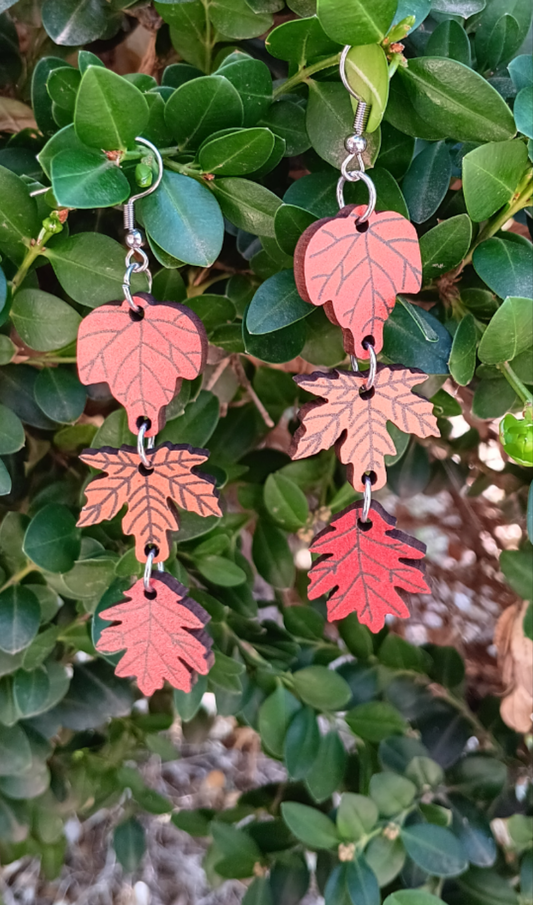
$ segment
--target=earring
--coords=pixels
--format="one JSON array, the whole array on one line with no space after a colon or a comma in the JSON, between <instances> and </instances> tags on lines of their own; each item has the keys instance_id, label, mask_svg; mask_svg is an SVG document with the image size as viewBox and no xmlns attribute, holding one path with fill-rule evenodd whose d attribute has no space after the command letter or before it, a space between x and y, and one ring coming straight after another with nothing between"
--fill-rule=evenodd
<instances>
[{"instance_id":1,"label":"earring","mask_svg":"<svg viewBox=\"0 0 533 905\"><path fill-rule=\"evenodd\" d=\"M404 216L392 211L376 212L376 190L362 159L367 144L363 134L371 108L351 89L344 67L350 46L345 47L340 58L340 74L344 86L358 102L354 123L354 133L344 141L348 154L342 165L337 188L338 214L315 222L302 234L295 252L295 282L303 300L323 306L328 319L342 329L344 349L351 359L352 372L337 369L294 378L297 384L320 400L305 404L299 412L300 425L293 438L290 455L297 460L334 446L339 460L347 466L347 477L355 490L364 492L363 499L345 508L314 539L309 550L320 555L310 569L309 599L328 594L328 620L340 620L352 612L375 633L381 629L388 613L404 619L409 613L401 592L428 593L422 560L426 546L395 528L396 521L371 495L386 484L385 456L397 452L385 424L390 420L400 429L423 438L439 434L431 402L411 391L428 376L418 370L376 362L383 345L383 328L399 292L417 293L421 286L421 256L416 230ZM361 180L368 190L368 205L344 205L344 185ZM358 359L369 362L368 371L360 371ZM355 159L359 169L349 168Z\"/></svg>"},{"instance_id":2,"label":"earring","mask_svg":"<svg viewBox=\"0 0 533 905\"><path fill-rule=\"evenodd\" d=\"M158 301L149 293L131 293L132 274L146 272L151 291L151 277L142 233L134 225L134 202L157 190L163 174L163 163L156 146L142 137L135 141L149 148L158 166L157 177L147 190L130 198L124 208L127 251L123 286L124 300L98 306L81 322L78 337L78 366L80 381L86 385L106 381L113 396L126 408L130 430L137 435L137 445L83 450L80 459L104 474L91 480L85 490L87 500L77 525L84 527L111 519L126 505L128 509L121 522L124 532L135 537L135 556L145 566L144 574L125 595L126 600L100 613L101 618L113 624L104 629L96 647L100 652L113 653L125 651L116 668L117 676L135 676L140 690L149 696L167 680L181 691L190 692L198 674L207 674L213 661L212 642L204 629L209 617L205 610L187 595L186 589L163 569L170 552L170 532L180 528L175 505L201 516L221 515L214 478L197 470L208 458L208 450L166 442L156 446L156 435L165 426L165 408L179 390L182 379L192 380L204 369L207 353L207 336L201 320L186 305Z\"/></svg>"}]
</instances>

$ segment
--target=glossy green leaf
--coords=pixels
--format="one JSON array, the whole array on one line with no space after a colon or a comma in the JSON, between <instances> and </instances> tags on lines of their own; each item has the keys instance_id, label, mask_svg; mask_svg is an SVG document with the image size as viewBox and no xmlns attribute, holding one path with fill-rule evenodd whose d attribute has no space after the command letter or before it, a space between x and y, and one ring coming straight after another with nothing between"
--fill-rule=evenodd
<instances>
[{"instance_id":1,"label":"glossy green leaf","mask_svg":"<svg viewBox=\"0 0 533 905\"><path fill-rule=\"evenodd\" d=\"M359 97L370 105L370 113L366 127L366 131L372 133L380 124L387 104L389 89L389 79L387 58L383 49L376 44L366 44L361 46L352 47L347 56L345 66L346 77L351 87ZM352 105L355 113L357 109L358 101L353 98Z\"/></svg>"},{"instance_id":2,"label":"glossy green leaf","mask_svg":"<svg viewBox=\"0 0 533 905\"><path fill-rule=\"evenodd\" d=\"M28 718L41 713L46 709L50 690L50 683L47 671L42 666L30 671L18 670L15 674L13 680L13 694L15 705L22 718Z\"/></svg>"},{"instance_id":3,"label":"glossy green leaf","mask_svg":"<svg viewBox=\"0 0 533 905\"><path fill-rule=\"evenodd\" d=\"M452 170L451 160L449 150L444 142L437 142L427 147L415 156L402 182L402 191L408 206L411 219L416 223L423 223L433 215L440 205L449 187Z\"/></svg>"},{"instance_id":4,"label":"glossy green leaf","mask_svg":"<svg viewBox=\"0 0 533 905\"><path fill-rule=\"evenodd\" d=\"M343 45L349 44L353 46L378 43L382 41L392 21L396 10L397 0L377 0L370 6L361 0L318 0L317 14L324 31L333 40Z\"/></svg>"},{"instance_id":5,"label":"glossy green leaf","mask_svg":"<svg viewBox=\"0 0 533 905\"><path fill-rule=\"evenodd\" d=\"M500 555L500 567L508 583L518 595L525 599L529 599L531 595L531 586L533 579L533 566L531 562L530 551L526 549L521 550L504 550Z\"/></svg>"},{"instance_id":6,"label":"glossy green leaf","mask_svg":"<svg viewBox=\"0 0 533 905\"><path fill-rule=\"evenodd\" d=\"M419 307L415 307L416 321L414 320L410 311L400 304L396 304L384 328L384 341L383 352L389 360L402 364L407 367L417 367L429 374L446 374L448 370L448 363L452 342L450 335L440 322L430 313ZM423 323L425 333L422 332L418 323L418 319ZM432 341L426 338L428 334ZM438 341L433 341L436 335Z\"/></svg>"},{"instance_id":7,"label":"glossy green leaf","mask_svg":"<svg viewBox=\"0 0 533 905\"><path fill-rule=\"evenodd\" d=\"M496 364L511 360L532 345L533 315L533 302L527 298L506 298L492 319L482 338L478 352L481 361L487 364Z\"/></svg>"},{"instance_id":8,"label":"glossy green leaf","mask_svg":"<svg viewBox=\"0 0 533 905\"><path fill-rule=\"evenodd\" d=\"M30 197L28 189L24 182L10 170L0 166L0 251L19 265L25 254L31 238L36 238L40 228L35 199Z\"/></svg>"},{"instance_id":9,"label":"glossy green leaf","mask_svg":"<svg viewBox=\"0 0 533 905\"><path fill-rule=\"evenodd\" d=\"M268 476L264 488L264 504L271 518L281 527L288 531L296 531L306 523L309 512L307 498L300 488L286 476L275 473Z\"/></svg>"},{"instance_id":10,"label":"glossy green leaf","mask_svg":"<svg viewBox=\"0 0 533 905\"><path fill-rule=\"evenodd\" d=\"M342 85L338 83L322 82L309 80L309 98L307 106L306 125L308 135L314 149L325 161L335 168L339 169L347 154L344 144L347 135L351 134L353 125L353 113L350 101L350 97Z\"/></svg>"},{"instance_id":11,"label":"glossy green leaf","mask_svg":"<svg viewBox=\"0 0 533 905\"><path fill-rule=\"evenodd\" d=\"M297 711L290 721L285 737L283 754L286 767L290 777L294 780L304 779L311 769L317 756L320 743L320 735L314 710L307 706Z\"/></svg>"},{"instance_id":12,"label":"glossy green leaf","mask_svg":"<svg viewBox=\"0 0 533 905\"><path fill-rule=\"evenodd\" d=\"M292 554L289 548L285 532L266 521L261 520L257 523L254 533L252 551L254 563L261 576L276 588L289 588L293 583L295 575L295 569Z\"/></svg>"},{"instance_id":13,"label":"glossy green leaf","mask_svg":"<svg viewBox=\"0 0 533 905\"><path fill-rule=\"evenodd\" d=\"M282 802L281 808L282 815L293 835L307 846L316 849L329 849L335 847L340 841L335 825L327 816L315 809L296 802Z\"/></svg>"},{"instance_id":14,"label":"glossy green leaf","mask_svg":"<svg viewBox=\"0 0 533 905\"><path fill-rule=\"evenodd\" d=\"M477 273L492 290L503 299L509 296L521 297L527 299L533 299L533 277L529 265L531 254L531 245L526 241L512 241L496 238L492 238L478 245L474 253L473 264Z\"/></svg>"},{"instance_id":15,"label":"glossy green leaf","mask_svg":"<svg viewBox=\"0 0 533 905\"><path fill-rule=\"evenodd\" d=\"M10 654L14 654L26 648L31 642L37 633L41 617L41 611L37 597L28 589L21 585L12 585L0 593L0 650Z\"/></svg>"},{"instance_id":16,"label":"glossy green leaf","mask_svg":"<svg viewBox=\"0 0 533 905\"><path fill-rule=\"evenodd\" d=\"M248 309L246 319L246 326L248 331L253 334L264 334L279 330L308 316L313 311L313 307L301 299L296 288L293 271L285 270L274 275L263 282L255 294Z\"/></svg>"},{"instance_id":17,"label":"glossy green leaf","mask_svg":"<svg viewBox=\"0 0 533 905\"><path fill-rule=\"evenodd\" d=\"M415 144L414 138L396 129L389 123L385 121L381 123L381 143L377 162L380 167L384 168L396 179L401 179L405 174L409 166L413 155Z\"/></svg>"},{"instance_id":18,"label":"glossy green leaf","mask_svg":"<svg viewBox=\"0 0 533 905\"><path fill-rule=\"evenodd\" d=\"M204 447L212 435L218 422L220 411L218 398L209 391L202 390L194 401L187 405L183 414L169 421L159 436L161 442L169 441L177 444L184 443L199 447Z\"/></svg>"},{"instance_id":19,"label":"glossy green leaf","mask_svg":"<svg viewBox=\"0 0 533 905\"><path fill-rule=\"evenodd\" d=\"M73 150L67 149L60 152L52 158L50 165L52 183L54 194L59 204L65 207L85 209L114 206L126 200L130 193L130 186L124 173L102 153L86 149Z\"/></svg>"},{"instance_id":20,"label":"glossy green leaf","mask_svg":"<svg viewBox=\"0 0 533 905\"><path fill-rule=\"evenodd\" d=\"M306 109L291 98L283 97L273 102L261 121L267 127L285 144L282 156L291 157L302 153L310 148L311 143L306 126Z\"/></svg>"},{"instance_id":21,"label":"glossy green leaf","mask_svg":"<svg viewBox=\"0 0 533 905\"><path fill-rule=\"evenodd\" d=\"M68 572L72 567L80 552L80 531L76 526L76 520L68 508L60 503L50 503L38 511L31 521L24 536L23 547L25 554L39 567L50 572Z\"/></svg>"},{"instance_id":22,"label":"glossy green leaf","mask_svg":"<svg viewBox=\"0 0 533 905\"><path fill-rule=\"evenodd\" d=\"M409 889L410 890L400 890L389 895L384 901L383 905L437 905L443 900L425 891Z\"/></svg>"},{"instance_id":23,"label":"glossy green leaf","mask_svg":"<svg viewBox=\"0 0 533 905\"><path fill-rule=\"evenodd\" d=\"M388 886L398 875L402 869L406 858L405 850L400 839L391 840L384 835L373 837L365 851L365 858L369 866L375 875L380 887ZM412 905L416 905L416 900L413 900ZM400 900L395 904L400 905Z\"/></svg>"},{"instance_id":24,"label":"glossy green leaf","mask_svg":"<svg viewBox=\"0 0 533 905\"><path fill-rule=\"evenodd\" d=\"M10 409L5 406L0 404L0 455L8 455L16 452L24 446L25 440L25 435L23 426L18 416Z\"/></svg>"},{"instance_id":25,"label":"glossy green leaf","mask_svg":"<svg viewBox=\"0 0 533 905\"><path fill-rule=\"evenodd\" d=\"M272 16L267 13L254 10L243 0L212 0L209 7L209 17L215 28L221 35L239 40L254 38L262 34L271 28L273 21Z\"/></svg>"},{"instance_id":26,"label":"glossy green leaf","mask_svg":"<svg viewBox=\"0 0 533 905\"><path fill-rule=\"evenodd\" d=\"M239 94L243 107L243 126L248 127L255 125L258 121L267 111L272 99L272 81L269 69L264 61L247 56L240 51L225 58L218 72L232 84Z\"/></svg>"},{"instance_id":27,"label":"glossy green leaf","mask_svg":"<svg viewBox=\"0 0 533 905\"><path fill-rule=\"evenodd\" d=\"M473 221L477 222L487 219L512 198L527 166L527 149L523 142L516 141L489 142L469 152L463 159L463 188L468 212Z\"/></svg>"},{"instance_id":28,"label":"glossy green leaf","mask_svg":"<svg viewBox=\"0 0 533 905\"><path fill-rule=\"evenodd\" d=\"M405 777L392 772L374 773L370 781L370 795L380 813L386 817L391 817L401 812L410 806L416 796L416 787L413 782Z\"/></svg>"},{"instance_id":29,"label":"glossy green leaf","mask_svg":"<svg viewBox=\"0 0 533 905\"><path fill-rule=\"evenodd\" d=\"M306 786L315 801L320 803L327 800L338 789L342 782L346 768L347 756L343 743L337 731L333 730L321 737L317 756L311 769L306 777Z\"/></svg>"},{"instance_id":30,"label":"glossy green leaf","mask_svg":"<svg viewBox=\"0 0 533 905\"><path fill-rule=\"evenodd\" d=\"M515 101L513 111L518 131L529 138L533 138L533 126L531 125L533 118L533 87L529 86L522 89L519 93Z\"/></svg>"},{"instance_id":31,"label":"glossy green leaf","mask_svg":"<svg viewBox=\"0 0 533 905\"><path fill-rule=\"evenodd\" d=\"M106 32L111 12L111 8L100 0L68 0L64 2L57 0L44 0L42 7L42 21L47 33L57 45L74 46L92 42L98 39Z\"/></svg>"},{"instance_id":32,"label":"glossy green leaf","mask_svg":"<svg viewBox=\"0 0 533 905\"><path fill-rule=\"evenodd\" d=\"M518 905L519 901L518 895L511 885L508 879L496 871L473 867L466 873L458 879L459 895L468 897L468 901L474 905Z\"/></svg>"},{"instance_id":33,"label":"glossy green leaf","mask_svg":"<svg viewBox=\"0 0 533 905\"><path fill-rule=\"evenodd\" d=\"M214 137L203 144L199 152L198 159L203 172L218 175L238 176L248 174L261 167L269 158L274 146L274 135L266 128L254 128Z\"/></svg>"},{"instance_id":34,"label":"glossy green leaf","mask_svg":"<svg viewBox=\"0 0 533 905\"><path fill-rule=\"evenodd\" d=\"M295 697L280 684L275 691L267 697L259 709L258 720L258 727L262 742L269 754L281 759L283 756L283 749L286 732L291 719L299 708L299 704Z\"/></svg>"},{"instance_id":35,"label":"glossy green leaf","mask_svg":"<svg viewBox=\"0 0 533 905\"><path fill-rule=\"evenodd\" d=\"M61 68L55 69L50 73L47 82L47 90L53 102L59 107L73 114L76 100L77 93L81 79L79 71L69 66Z\"/></svg>"},{"instance_id":36,"label":"glossy green leaf","mask_svg":"<svg viewBox=\"0 0 533 905\"><path fill-rule=\"evenodd\" d=\"M472 225L467 214L460 214L443 221L422 235L420 239L420 248L422 259L424 285L439 278L461 263L469 250L472 236Z\"/></svg>"},{"instance_id":37,"label":"glossy green leaf","mask_svg":"<svg viewBox=\"0 0 533 905\"><path fill-rule=\"evenodd\" d=\"M344 792L337 813L337 828L343 839L350 842L356 842L371 832L377 823L379 814L375 802L370 798L362 795L349 792Z\"/></svg>"},{"instance_id":38,"label":"glossy green leaf","mask_svg":"<svg viewBox=\"0 0 533 905\"><path fill-rule=\"evenodd\" d=\"M10 494L12 489L12 481L11 476L3 461L0 459L0 496L4 496Z\"/></svg>"},{"instance_id":39,"label":"glossy green leaf","mask_svg":"<svg viewBox=\"0 0 533 905\"><path fill-rule=\"evenodd\" d=\"M439 24L431 34L425 48L425 53L429 56L443 57L455 60L469 66L471 65L471 48L468 36L462 25L453 19L447 19Z\"/></svg>"},{"instance_id":40,"label":"glossy green leaf","mask_svg":"<svg viewBox=\"0 0 533 905\"><path fill-rule=\"evenodd\" d=\"M82 78L76 104L74 124L79 139L90 147L107 150L129 149L135 145L135 138L142 132L148 121L149 113L148 106L141 92L133 84L110 70L99 67L92 66L87 69Z\"/></svg>"},{"instance_id":41,"label":"glossy green leaf","mask_svg":"<svg viewBox=\"0 0 533 905\"><path fill-rule=\"evenodd\" d=\"M158 190L140 201L138 207L142 214L146 229L157 243L167 252L182 261L200 266L210 266L219 255L223 240L223 221L219 206L210 191L195 180L177 173L165 171L162 182Z\"/></svg>"},{"instance_id":42,"label":"glossy green leaf","mask_svg":"<svg viewBox=\"0 0 533 905\"><path fill-rule=\"evenodd\" d=\"M455 836L447 829L431 824L416 824L402 827L401 838L409 856L422 869L433 875L443 877L458 876L467 869L468 863L459 843Z\"/></svg>"},{"instance_id":43,"label":"glossy green leaf","mask_svg":"<svg viewBox=\"0 0 533 905\"><path fill-rule=\"evenodd\" d=\"M270 32L266 41L266 46L272 56L295 64L299 67L304 66L306 62L316 58L333 54L339 51L339 44L325 33L317 16L312 16L283 23Z\"/></svg>"},{"instance_id":44,"label":"glossy green leaf","mask_svg":"<svg viewBox=\"0 0 533 905\"><path fill-rule=\"evenodd\" d=\"M403 734L407 725L400 713L388 703L375 701L361 704L349 711L346 717L346 721L354 734L369 741L377 742L393 734Z\"/></svg>"},{"instance_id":45,"label":"glossy green leaf","mask_svg":"<svg viewBox=\"0 0 533 905\"><path fill-rule=\"evenodd\" d=\"M37 289L22 289L16 296L11 309L11 317L20 336L29 347L41 351L51 351L65 346L76 338L78 329L81 319L71 306L54 296Z\"/></svg>"},{"instance_id":46,"label":"glossy green leaf","mask_svg":"<svg viewBox=\"0 0 533 905\"><path fill-rule=\"evenodd\" d=\"M241 126L243 122L243 106L239 94L233 85L221 75L198 78L187 82L177 88L167 102L165 108L165 119L181 150L198 148L204 140L221 129Z\"/></svg>"},{"instance_id":47,"label":"glossy green leaf","mask_svg":"<svg viewBox=\"0 0 533 905\"><path fill-rule=\"evenodd\" d=\"M26 772L31 766L31 762L32 758L30 746L26 735L20 726L16 725L12 727L2 727L2 732L0 738L0 776L11 775L15 775Z\"/></svg>"},{"instance_id":48,"label":"glossy green leaf","mask_svg":"<svg viewBox=\"0 0 533 905\"><path fill-rule=\"evenodd\" d=\"M351 697L351 691L345 680L337 673L322 666L314 665L297 671L293 674L292 679L296 693L307 704L314 707L318 710L329 712L344 709Z\"/></svg>"},{"instance_id":49,"label":"glossy green leaf","mask_svg":"<svg viewBox=\"0 0 533 905\"><path fill-rule=\"evenodd\" d=\"M137 869L141 861L145 851L145 833L142 826L136 818L131 817L115 828L113 836L113 846L117 859L124 869L129 872Z\"/></svg>"},{"instance_id":50,"label":"glossy green leaf","mask_svg":"<svg viewBox=\"0 0 533 905\"><path fill-rule=\"evenodd\" d=\"M63 68L67 65L64 60L59 57L49 56L44 56L37 63L33 71L31 86L31 100L37 124L42 133L47 137L57 130L57 125L52 114L52 102L46 87L49 75L54 69Z\"/></svg>"},{"instance_id":51,"label":"glossy green leaf","mask_svg":"<svg viewBox=\"0 0 533 905\"><path fill-rule=\"evenodd\" d=\"M464 386L469 384L474 374L476 365L476 354L477 332L474 318L471 314L467 314L461 320L454 335L449 362L450 374L459 385Z\"/></svg>"},{"instance_id":52,"label":"glossy green leaf","mask_svg":"<svg viewBox=\"0 0 533 905\"><path fill-rule=\"evenodd\" d=\"M53 420L62 423L73 423L78 419L84 410L87 397L86 391L75 374L63 368L45 368L39 373L35 385L35 398L39 406L46 415Z\"/></svg>"},{"instance_id":53,"label":"glossy green leaf","mask_svg":"<svg viewBox=\"0 0 533 905\"><path fill-rule=\"evenodd\" d=\"M263 186L244 179L230 178L216 179L213 188L214 194L219 203L223 213L234 225L254 235L265 236L275 238L274 215L282 202L275 194Z\"/></svg>"},{"instance_id":54,"label":"glossy green leaf","mask_svg":"<svg viewBox=\"0 0 533 905\"><path fill-rule=\"evenodd\" d=\"M481 379L476 387L472 403L472 413L477 417L483 419L494 419L502 416L517 403L518 398L513 388L503 376L501 378L495 379Z\"/></svg>"},{"instance_id":55,"label":"glossy green leaf","mask_svg":"<svg viewBox=\"0 0 533 905\"><path fill-rule=\"evenodd\" d=\"M459 840L470 864L485 868L490 867L494 864L497 854L496 843L491 830L490 824L482 810L463 796L452 795L449 800L452 810L453 820L452 829Z\"/></svg>"}]
</instances>

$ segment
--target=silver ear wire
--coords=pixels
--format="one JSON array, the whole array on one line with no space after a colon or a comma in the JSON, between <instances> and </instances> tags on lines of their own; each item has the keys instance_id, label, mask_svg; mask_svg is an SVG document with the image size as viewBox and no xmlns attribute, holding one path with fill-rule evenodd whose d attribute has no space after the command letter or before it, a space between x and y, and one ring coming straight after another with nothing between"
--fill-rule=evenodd
<instances>
[{"instance_id":1,"label":"silver ear wire","mask_svg":"<svg viewBox=\"0 0 533 905\"><path fill-rule=\"evenodd\" d=\"M346 62L348 54L351 49L351 45L346 45L341 54L339 65L340 78L344 87L354 99L358 102L353 125L354 133L346 138L345 145L348 154L341 167L341 176L338 181L337 188L337 200L340 210L345 206L344 195L344 186L346 182L362 181L366 184L369 194L369 201L366 209L358 219L359 224L365 222L375 209L376 199L376 192L372 181L365 171L365 164L362 156L367 144L363 134L369 119L371 105L358 96L350 84L346 74ZM357 158L359 170L349 170L348 166Z\"/></svg>"},{"instance_id":2,"label":"silver ear wire","mask_svg":"<svg viewBox=\"0 0 533 905\"><path fill-rule=\"evenodd\" d=\"M128 247L125 263L126 269L123 284L124 295L133 311L137 312L140 310L133 300L130 286L132 273L147 272L150 289L151 287L151 275L149 269L149 259L143 249L144 239L142 232L135 227L134 206L135 202L155 192L160 185L163 175L163 161L160 153L153 143L143 137L136 137L136 142L150 149L158 164L157 176L151 185L145 190L131 197L124 206L123 210L124 228L127 233L125 241ZM136 254L141 260L133 260Z\"/></svg>"}]
</instances>

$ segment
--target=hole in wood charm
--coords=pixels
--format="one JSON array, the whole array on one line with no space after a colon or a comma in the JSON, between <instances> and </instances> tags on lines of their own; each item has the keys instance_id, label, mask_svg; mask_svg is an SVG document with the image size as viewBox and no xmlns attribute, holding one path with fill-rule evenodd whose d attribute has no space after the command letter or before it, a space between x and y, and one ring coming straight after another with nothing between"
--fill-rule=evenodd
<instances>
[{"instance_id":1,"label":"hole in wood charm","mask_svg":"<svg viewBox=\"0 0 533 905\"><path fill-rule=\"evenodd\" d=\"M347 466L347 477L356 490L364 491L363 472L374 471L376 479L372 486L375 491L384 486L387 480L384 456L396 454L395 445L386 427L387 421L391 421L402 431L415 434L422 438L440 435L431 402L412 392L413 387L427 379L423 372L404 368L399 365L388 366L378 365L372 392L360 393L365 384L366 374L336 370L295 377L295 382L306 391L323 398L319 401L306 403L299 412L301 424L293 437L290 453L293 459L305 458L335 445L336 453L341 462Z\"/></svg>"},{"instance_id":2,"label":"hole in wood charm","mask_svg":"<svg viewBox=\"0 0 533 905\"><path fill-rule=\"evenodd\" d=\"M385 511L379 503L373 502L367 523L361 520L363 502L359 501L348 507L331 520L331 524L316 536L310 547L311 552L321 554L310 569L308 595L311 600L330 593L327 603L328 621L336 621L355 611L360 622L367 625L372 632L380 631L388 614L403 618L409 617L409 611L399 591L422 594L431 592L424 578L425 566L421 561L426 551L425 545L409 535L395 528L396 519Z\"/></svg>"},{"instance_id":3,"label":"hole in wood charm","mask_svg":"<svg viewBox=\"0 0 533 905\"><path fill-rule=\"evenodd\" d=\"M110 303L94 309L81 323L78 335L78 369L81 382L87 385L102 382L108 383L112 394L127 410L129 429L137 433L139 418L147 418L151 423L146 432L146 437L155 436L165 425L165 408L179 389L181 379L194 379L205 366L208 342L204 326L199 318L184 305L171 302L157 302L150 294L142 293L132 298L141 311L134 312L127 301Z\"/></svg>"},{"instance_id":4,"label":"hole in wood charm","mask_svg":"<svg viewBox=\"0 0 533 905\"><path fill-rule=\"evenodd\" d=\"M362 359L369 358L369 351L363 347L363 338L372 336L376 353L383 347L383 326L394 305L396 296L400 292L416 293L420 289L422 272L419 244L415 227L400 214L391 211L371 214L367 222L369 227L363 231L357 230L357 216L364 212L365 206L348 205L335 217L321 219L307 228L300 238L295 251L295 278L298 291L302 298L318 306L324 305L328 319L342 328L345 351Z\"/></svg>"},{"instance_id":5,"label":"hole in wood charm","mask_svg":"<svg viewBox=\"0 0 533 905\"><path fill-rule=\"evenodd\" d=\"M207 460L208 454L206 450L166 442L154 449L145 451L152 467L140 469L137 450L129 446L123 446L118 449L106 447L96 450L88 449L83 451L80 457L83 462L106 473L93 479L84 490L88 501L81 511L78 525L83 527L113 518L125 504L129 507L122 521L123 533L136 536L135 552L137 559L143 563L146 559L146 549L152 546L157 547L156 562L164 562L169 556L170 532L179 528L178 513L174 505L202 516L222 516L213 476L194 472L196 468Z\"/></svg>"},{"instance_id":6,"label":"hole in wood charm","mask_svg":"<svg viewBox=\"0 0 533 905\"><path fill-rule=\"evenodd\" d=\"M187 596L187 590L174 578L167 573L156 573L151 576L152 593L147 592L141 578L126 592L124 601L102 611L99 617L115 624L104 628L95 648L100 652L111 653L125 651L114 672L121 677L136 677L138 686L143 694L149 696L167 681L176 688L189 693L199 674L206 675L215 660L211 651L212 640L203 629L210 617L198 603Z\"/></svg>"}]
</instances>

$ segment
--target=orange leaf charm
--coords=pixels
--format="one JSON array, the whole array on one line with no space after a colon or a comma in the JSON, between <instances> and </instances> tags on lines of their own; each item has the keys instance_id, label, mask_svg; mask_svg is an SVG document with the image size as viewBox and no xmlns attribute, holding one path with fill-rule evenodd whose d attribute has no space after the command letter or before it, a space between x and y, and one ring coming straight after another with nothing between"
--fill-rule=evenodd
<instances>
[{"instance_id":1,"label":"orange leaf charm","mask_svg":"<svg viewBox=\"0 0 533 905\"><path fill-rule=\"evenodd\" d=\"M168 573L153 573L151 579L153 591L146 591L141 578L125 595L126 601L103 610L100 616L114 624L104 629L96 646L97 651L109 653L125 651L116 668L115 673L121 677L135 676L140 691L148 696L163 686L165 680L178 689L189 693L197 678L197 674L206 675L213 663L212 640L203 629L210 617L200 605L187 596L187 590Z\"/></svg>"},{"instance_id":2,"label":"orange leaf charm","mask_svg":"<svg viewBox=\"0 0 533 905\"><path fill-rule=\"evenodd\" d=\"M117 449L106 447L96 450L84 450L80 457L86 464L106 472L90 482L85 491L87 503L81 511L78 525L83 527L113 518L126 503L129 508L122 522L124 533L135 535L137 560L145 562L151 545L157 548L155 562L164 561L169 557L169 536L171 531L179 528L178 514L172 500L181 508L205 516L222 516L215 487L215 479L208 475L196 474L192 470L207 460L207 451L183 445L176 445L166 442L152 450L145 450L152 467L146 468L140 462L136 449L127 445Z\"/></svg>"},{"instance_id":3,"label":"orange leaf charm","mask_svg":"<svg viewBox=\"0 0 533 905\"><path fill-rule=\"evenodd\" d=\"M110 303L94 309L81 323L78 335L78 366L80 381L86 385L101 382L108 382L112 395L127 409L129 429L136 434L144 418L151 422L145 436L155 436L165 425L165 407L172 399L179 388L181 378L194 379L204 367L207 353L207 337L201 320L186 306L170 302L157 303L149 294L140 294L133 297L134 302L142 309L137 313L133 311L127 301Z\"/></svg>"},{"instance_id":4,"label":"orange leaf charm","mask_svg":"<svg viewBox=\"0 0 533 905\"><path fill-rule=\"evenodd\" d=\"M384 486L387 478L384 460L385 455L395 455L396 448L386 426L388 420L407 433L413 433L420 437L438 436L439 432L431 401L411 392L413 387L426 379L426 375L419 370L410 370L396 366L378 366L373 389L363 393L366 374L335 370L296 377L295 382L309 393L323 397L323 401L306 403L300 411L301 425L294 435L290 452L293 459L305 458L334 445L340 461L347 466L348 478L356 490L364 490L364 472L374 472L376 479L372 484L374 491Z\"/></svg>"},{"instance_id":5,"label":"orange leaf charm","mask_svg":"<svg viewBox=\"0 0 533 905\"><path fill-rule=\"evenodd\" d=\"M357 225L357 216L363 213L364 206L346 206L336 217L322 219L313 224L302 234L295 251L295 277L298 291L303 299L317 305L324 305L328 318L342 328L346 351L363 359L370 355L361 342L370 339L378 353L383 345L383 326L395 303L396 294L400 292L416 293L420 289L422 272L420 250L415 228L407 219L395 212L372 213L365 223Z\"/></svg>"},{"instance_id":6,"label":"orange leaf charm","mask_svg":"<svg viewBox=\"0 0 533 905\"><path fill-rule=\"evenodd\" d=\"M394 527L397 521L377 503L372 503L368 522L360 522L363 505L361 501L349 506L333 519L330 525L316 536L310 548L311 552L322 554L314 563L309 572L310 582L308 593L310 600L332 591L327 603L329 622L341 619L356 611L360 622L365 624L374 632L380 631L388 613L404 619L409 616L409 610L397 589L413 593L430 593L424 577L425 564L415 561L423 558L426 549L424 544Z\"/></svg>"}]
</instances>

